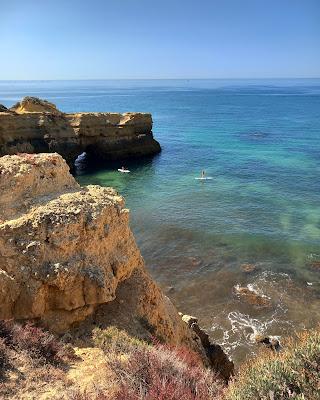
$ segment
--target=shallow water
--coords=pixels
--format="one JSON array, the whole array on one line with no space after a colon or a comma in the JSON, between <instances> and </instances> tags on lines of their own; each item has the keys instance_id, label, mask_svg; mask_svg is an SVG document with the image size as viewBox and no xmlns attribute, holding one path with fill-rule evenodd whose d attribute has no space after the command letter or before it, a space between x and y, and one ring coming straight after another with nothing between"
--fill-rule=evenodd
<instances>
[{"instance_id":1,"label":"shallow water","mask_svg":"<svg viewBox=\"0 0 320 400\"><path fill-rule=\"evenodd\" d=\"M251 334L257 331L282 336L294 329L315 326L320 320L320 270L312 267L312 261L320 259L320 80L287 80L245 81L220 80L174 81L112 81L0 82L0 103L10 106L24 95L32 95L49 99L64 111L139 111L152 112L154 121L154 134L163 147L162 153L151 160L128 163L131 174L119 174L115 168L89 172L77 177L82 184L90 183L116 187L126 198L127 205L131 210L131 225L149 270L183 312L197 315L215 340L222 343L236 361L240 361L256 350ZM236 284L250 287L270 300L269 307L260 307L243 302L233 293ZM214 179L205 182L194 180L203 168ZM240 269L242 263L254 263L256 270L247 274Z\"/></svg>"}]
</instances>

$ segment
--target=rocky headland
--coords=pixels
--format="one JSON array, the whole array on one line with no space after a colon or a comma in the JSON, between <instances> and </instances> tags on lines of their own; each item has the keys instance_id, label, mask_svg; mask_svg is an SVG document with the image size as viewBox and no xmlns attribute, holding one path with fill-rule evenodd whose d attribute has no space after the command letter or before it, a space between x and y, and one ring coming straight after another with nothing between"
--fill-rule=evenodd
<instances>
[{"instance_id":1,"label":"rocky headland","mask_svg":"<svg viewBox=\"0 0 320 400\"><path fill-rule=\"evenodd\" d=\"M147 113L114 113L94 112L64 113L57 109L55 105L47 101L32 97L26 97L9 109L0 105L0 156L22 153L48 153L57 152L65 159L71 168L79 155L85 152L88 158L97 162L105 162L145 156L150 156L160 152L161 148L159 144L154 138L152 132L152 115Z\"/></svg>"},{"instance_id":2,"label":"rocky headland","mask_svg":"<svg viewBox=\"0 0 320 400\"><path fill-rule=\"evenodd\" d=\"M112 326L123 329L131 335L147 341L154 338L170 345L183 345L199 354L205 365L210 366L226 380L232 374L233 365L220 347L209 342L208 336L199 326L195 318L179 314L173 305L147 273L144 263L129 226L129 212L124 205L124 200L114 189L97 186L80 187L69 171L69 167L59 154L24 154L0 157L0 320L31 321L59 335L67 335L70 340L84 346L90 345L92 332L98 325L102 330Z\"/></svg>"}]
</instances>

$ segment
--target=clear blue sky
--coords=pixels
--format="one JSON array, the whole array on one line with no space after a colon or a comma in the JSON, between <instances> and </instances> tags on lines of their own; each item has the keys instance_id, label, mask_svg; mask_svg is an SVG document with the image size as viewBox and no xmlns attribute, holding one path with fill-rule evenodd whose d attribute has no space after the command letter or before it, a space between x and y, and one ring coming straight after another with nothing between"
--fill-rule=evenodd
<instances>
[{"instance_id":1,"label":"clear blue sky","mask_svg":"<svg viewBox=\"0 0 320 400\"><path fill-rule=\"evenodd\" d=\"M0 79L63 79L136 78L241 78L286 77L320 77L320 0L84 0L0 0Z\"/></svg>"}]
</instances>

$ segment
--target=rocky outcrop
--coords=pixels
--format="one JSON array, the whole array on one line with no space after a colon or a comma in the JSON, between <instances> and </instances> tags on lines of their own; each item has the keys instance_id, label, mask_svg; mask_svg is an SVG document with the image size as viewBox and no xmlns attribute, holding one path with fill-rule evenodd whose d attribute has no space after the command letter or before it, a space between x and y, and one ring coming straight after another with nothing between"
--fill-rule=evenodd
<instances>
[{"instance_id":1,"label":"rocky outcrop","mask_svg":"<svg viewBox=\"0 0 320 400\"><path fill-rule=\"evenodd\" d=\"M61 113L56 107L54 104L47 101L35 97L31 97L27 96L10 108L10 110L16 112L16 113L35 112L41 112L41 113L45 112L57 114L61 114Z\"/></svg>"},{"instance_id":2,"label":"rocky outcrop","mask_svg":"<svg viewBox=\"0 0 320 400\"><path fill-rule=\"evenodd\" d=\"M144 338L156 337L167 343L184 345L200 353L208 365L212 365L226 378L231 374L233 366L226 358L208 357L208 349L203 345L204 337L182 320L173 305L149 276L128 224L129 212L124 206L124 200L111 188L92 186L81 188L70 174L66 163L59 154L42 154L36 155L25 154L0 157L0 319L34 320L56 333L73 332L74 337L89 334L95 326L106 326L113 325L125 329L133 335Z\"/></svg>"},{"instance_id":3,"label":"rocky outcrop","mask_svg":"<svg viewBox=\"0 0 320 400\"><path fill-rule=\"evenodd\" d=\"M73 167L75 160L84 151L90 159L96 162L119 160L127 158L152 155L158 153L161 149L159 143L153 138L152 129L152 119L151 114L143 113L82 113L68 114L60 112L54 104L36 98L26 97L11 109L0 113L0 156L25 153L57 152L68 162L69 166Z\"/></svg>"},{"instance_id":4,"label":"rocky outcrop","mask_svg":"<svg viewBox=\"0 0 320 400\"><path fill-rule=\"evenodd\" d=\"M268 348L274 351L280 351L281 349L281 345L278 337L274 336L268 336L263 334L257 333L253 336L253 338L256 343L265 345Z\"/></svg>"},{"instance_id":5,"label":"rocky outcrop","mask_svg":"<svg viewBox=\"0 0 320 400\"><path fill-rule=\"evenodd\" d=\"M189 315L183 315L182 313L178 313L181 315L182 319L196 335L200 340L202 346L209 361L211 367L217 371L219 371L220 376L224 378L227 382L233 372L234 367L233 362L229 360L227 356L219 345L211 343L209 336L203 329L199 326L197 318Z\"/></svg>"}]
</instances>

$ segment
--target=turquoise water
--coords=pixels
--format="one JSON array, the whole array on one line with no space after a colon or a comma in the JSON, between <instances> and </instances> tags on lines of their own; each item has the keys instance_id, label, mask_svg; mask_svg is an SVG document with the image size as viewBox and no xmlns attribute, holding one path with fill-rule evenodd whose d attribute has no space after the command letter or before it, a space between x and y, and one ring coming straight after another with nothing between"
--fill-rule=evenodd
<instances>
[{"instance_id":1,"label":"turquoise water","mask_svg":"<svg viewBox=\"0 0 320 400\"><path fill-rule=\"evenodd\" d=\"M242 360L246 354L256 350L250 335L255 330L282 336L296 328L315 326L320 320L320 269L312 268L312 261L320 260L320 80L189 80L191 81L82 81L0 82L0 103L9 106L25 95L39 96L54 102L62 111L145 111L153 114L155 136L162 145L162 153L150 160L128 163L131 174L119 174L114 168L88 172L76 178L83 184L97 184L116 187L124 196L131 211L131 225L146 262L148 269L183 312L197 315L216 341L223 344L235 360ZM236 284L250 287L270 298L270 306L263 309L241 301L233 292ZM203 168L213 180L202 182L194 179ZM240 267L244 263L253 263L257 268L249 274L243 272Z\"/></svg>"}]
</instances>

